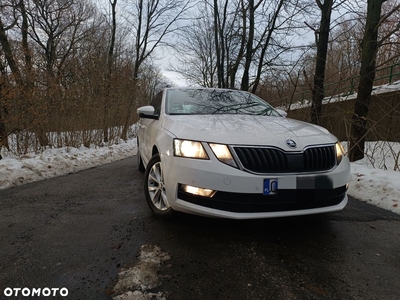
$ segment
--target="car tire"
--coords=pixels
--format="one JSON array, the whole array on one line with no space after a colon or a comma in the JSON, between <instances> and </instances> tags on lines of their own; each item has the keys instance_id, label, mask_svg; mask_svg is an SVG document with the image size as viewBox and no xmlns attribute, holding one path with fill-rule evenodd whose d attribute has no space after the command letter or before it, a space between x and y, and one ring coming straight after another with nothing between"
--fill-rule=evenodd
<instances>
[{"instance_id":1,"label":"car tire","mask_svg":"<svg viewBox=\"0 0 400 300\"><path fill-rule=\"evenodd\" d=\"M149 206L154 213L159 216L168 216L172 215L173 211L168 201L166 192L164 179L163 174L162 166L159 154L155 154L150 160L146 168L144 182L144 188L146 200Z\"/></svg>"},{"instance_id":2,"label":"car tire","mask_svg":"<svg viewBox=\"0 0 400 300\"><path fill-rule=\"evenodd\" d=\"M141 156L139 146L139 140L137 140L137 158L138 170L143 173L145 170L145 169Z\"/></svg>"}]
</instances>

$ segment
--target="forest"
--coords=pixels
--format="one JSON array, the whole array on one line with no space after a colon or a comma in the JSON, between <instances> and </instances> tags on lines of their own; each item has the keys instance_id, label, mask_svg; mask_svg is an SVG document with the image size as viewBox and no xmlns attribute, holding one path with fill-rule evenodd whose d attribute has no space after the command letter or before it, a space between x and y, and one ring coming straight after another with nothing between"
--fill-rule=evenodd
<instances>
[{"instance_id":1,"label":"forest","mask_svg":"<svg viewBox=\"0 0 400 300\"><path fill-rule=\"evenodd\" d=\"M107 145L128 139L130 126L137 121L136 108L148 104L155 93L171 82L162 74L162 61L168 59L170 63L167 68L185 78L188 85L241 89L257 94L272 105L288 107L295 101L305 101L304 94L311 100L310 115L313 123L320 124L322 102L325 96L348 92L341 89L349 85L357 94L348 141L350 142L349 156L352 161L362 158L365 139L368 129L368 108L373 85L396 79L391 76L400 72L400 0L246 0L91 0L0 0L0 146L20 156L32 151L39 152L47 147Z\"/></svg>"}]
</instances>

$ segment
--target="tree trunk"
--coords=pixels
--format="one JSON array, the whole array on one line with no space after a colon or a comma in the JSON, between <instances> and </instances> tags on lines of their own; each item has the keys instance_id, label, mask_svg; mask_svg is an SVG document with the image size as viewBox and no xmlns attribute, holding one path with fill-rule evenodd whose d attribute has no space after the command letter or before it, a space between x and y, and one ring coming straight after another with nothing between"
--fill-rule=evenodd
<instances>
[{"instance_id":1,"label":"tree trunk","mask_svg":"<svg viewBox=\"0 0 400 300\"><path fill-rule=\"evenodd\" d=\"M24 1L20 1L19 5L21 10L22 23L21 30L22 42L22 46L24 54L25 59L26 71L28 74L28 78L30 77L32 69L32 54L30 50L28 39L29 24L28 23L28 17Z\"/></svg>"},{"instance_id":2,"label":"tree trunk","mask_svg":"<svg viewBox=\"0 0 400 300\"><path fill-rule=\"evenodd\" d=\"M7 34L3 24L0 18L0 43L2 47L2 51L10 69L16 81L17 85L22 86L22 82L21 73L18 67L13 55L11 46L9 42Z\"/></svg>"},{"instance_id":3,"label":"tree trunk","mask_svg":"<svg viewBox=\"0 0 400 300\"><path fill-rule=\"evenodd\" d=\"M248 91L249 89L249 84L250 78L249 73L253 55L253 44L254 36L255 24L254 15L255 11L254 4L254 0L249 0L249 32L248 39L246 47L245 63L241 84L241 90Z\"/></svg>"},{"instance_id":4,"label":"tree trunk","mask_svg":"<svg viewBox=\"0 0 400 300\"><path fill-rule=\"evenodd\" d=\"M316 64L314 78L314 84L312 92L311 122L320 125L321 123L321 117L322 103L324 96L324 90L325 72L326 62L328 47L330 28L331 15L332 11L333 0L325 0L323 4L318 0L316 1L321 11L321 18L319 30L317 37L317 51Z\"/></svg>"},{"instance_id":5,"label":"tree trunk","mask_svg":"<svg viewBox=\"0 0 400 300\"><path fill-rule=\"evenodd\" d=\"M368 0L367 16L362 45L360 80L357 97L352 118L350 137L349 157L350 161L354 161L364 158L364 153L365 143L367 132L367 119L369 108L369 104L373 87L373 82L375 78L376 58L378 47L378 32L381 15L381 10L382 4L387 0Z\"/></svg>"},{"instance_id":6,"label":"tree trunk","mask_svg":"<svg viewBox=\"0 0 400 300\"><path fill-rule=\"evenodd\" d=\"M227 65L228 69L227 72L229 75L229 80L231 81L227 81L227 85L229 82L229 87L234 88L236 83L236 76L243 57L245 52L247 36L246 34L247 26L246 9L245 9L243 1L241 1L240 7L237 8L242 12L241 25L242 31L241 35L240 44L239 50L233 62L232 61L230 65ZM229 47L226 47L229 54Z\"/></svg>"},{"instance_id":7,"label":"tree trunk","mask_svg":"<svg viewBox=\"0 0 400 300\"><path fill-rule=\"evenodd\" d=\"M252 88L252 93L254 93L255 94L259 85L263 69L264 62L264 58L267 50L270 44L272 34L275 30L276 23L282 7L285 1L286 0L280 0L274 14L265 42L262 48L261 53L258 64L256 77Z\"/></svg>"},{"instance_id":8,"label":"tree trunk","mask_svg":"<svg viewBox=\"0 0 400 300\"><path fill-rule=\"evenodd\" d=\"M135 100L133 99L131 99L129 103L127 114L125 118L123 127L120 138L126 141L128 138L127 133L128 135L128 128L129 130L131 116Z\"/></svg>"},{"instance_id":9,"label":"tree trunk","mask_svg":"<svg viewBox=\"0 0 400 300\"><path fill-rule=\"evenodd\" d=\"M134 109L135 104L137 104L138 90L138 80L136 79L133 80L134 89L135 93L131 95L130 99L129 100L127 111L127 114L126 114L120 138L126 141L128 138L127 133L128 135L128 130L130 126L130 122L132 114L132 112Z\"/></svg>"},{"instance_id":10,"label":"tree trunk","mask_svg":"<svg viewBox=\"0 0 400 300\"><path fill-rule=\"evenodd\" d=\"M107 60L107 70L106 89L104 94L103 105L103 111L104 115L103 122L103 139L106 144L109 140L108 128L109 126L109 103L111 87L112 69L114 57L114 53L116 34L116 10L117 0L113 0L115 1L110 1L112 17L111 38L108 55Z\"/></svg>"},{"instance_id":11,"label":"tree trunk","mask_svg":"<svg viewBox=\"0 0 400 300\"><path fill-rule=\"evenodd\" d=\"M42 125L39 125L39 128L35 130L35 134L40 144L40 146L45 147L49 145L49 140L46 134Z\"/></svg>"},{"instance_id":12,"label":"tree trunk","mask_svg":"<svg viewBox=\"0 0 400 300\"><path fill-rule=\"evenodd\" d=\"M1 84L2 84L0 81L0 151L2 147L7 147L5 148L9 149L5 122L4 119L4 110L3 106L1 102L2 98L2 88ZM0 159L2 158L0 154Z\"/></svg>"},{"instance_id":13,"label":"tree trunk","mask_svg":"<svg viewBox=\"0 0 400 300\"><path fill-rule=\"evenodd\" d=\"M220 35L219 26L220 28L219 17L218 1L214 0L214 6L213 10L214 14L214 31L215 47L216 55L217 63L216 61L217 67L218 87L221 88L224 80L223 67L223 61L221 61L221 56L220 41L219 39ZM221 42L222 46L224 45Z\"/></svg>"}]
</instances>

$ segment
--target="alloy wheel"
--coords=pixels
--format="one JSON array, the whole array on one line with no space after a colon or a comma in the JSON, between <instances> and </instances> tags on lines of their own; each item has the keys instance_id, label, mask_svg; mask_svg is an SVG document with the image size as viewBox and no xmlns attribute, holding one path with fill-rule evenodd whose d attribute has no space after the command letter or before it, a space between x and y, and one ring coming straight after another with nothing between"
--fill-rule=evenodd
<instances>
[{"instance_id":1,"label":"alloy wheel","mask_svg":"<svg viewBox=\"0 0 400 300\"><path fill-rule=\"evenodd\" d=\"M161 211L165 211L171 207L168 201L165 186L164 180L161 163L162 162L158 161L152 166L148 174L147 182L148 192L150 199L152 203L157 209Z\"/></svg>"}]
</instances>

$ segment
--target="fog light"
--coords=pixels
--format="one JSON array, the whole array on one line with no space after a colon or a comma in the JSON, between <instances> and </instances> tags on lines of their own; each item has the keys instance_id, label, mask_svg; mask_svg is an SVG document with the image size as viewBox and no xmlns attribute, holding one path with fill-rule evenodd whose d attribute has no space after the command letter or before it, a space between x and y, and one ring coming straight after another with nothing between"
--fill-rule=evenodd
<instances>
[{"instance_id":1,"label":"fog light","mask_svg":"<svg viewBox=\"0 0 400 300\"><path fill-rule=\"evenodd\" d=\"M181 185L182 190L187 193L193 194L198 196L207 197L211 198L212 197L215 195L216 191L210 189L206 189L192 186L186 185Z\"/></svg>"}]
</instances>

